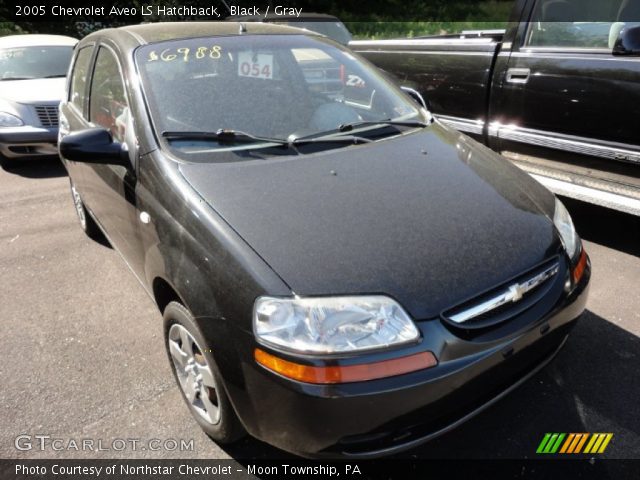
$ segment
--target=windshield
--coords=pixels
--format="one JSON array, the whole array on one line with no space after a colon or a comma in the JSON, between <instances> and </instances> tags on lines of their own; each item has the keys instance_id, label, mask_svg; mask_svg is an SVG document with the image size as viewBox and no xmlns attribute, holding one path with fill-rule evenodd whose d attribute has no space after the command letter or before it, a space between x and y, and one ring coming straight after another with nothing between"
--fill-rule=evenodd
<instances>
[{"instance_id":1,"label":"windshield","mask_svg":"<svg viewBox=\"0 0 640 480\"><path fill-rule=\"evenodd\" d=\"M413 102L369 65L354 57L349 51L323 39L297 35L249 35L193 39L158 43L138 48L135 56L154 126L157 132L216 132L221 129L245 132L255 136L286 139L292 135L299 137L334 131L342 125L362 121L393 120L425 120ZM176 149L189 142L174 140L171 145ZM244 144L236 148L253 148ZM213 137L208 143L216 143Z\"/></svg>"},{"instance_id":2,"label":"windshield","mask_svg":"<svg viewBox=\"0 0 640 480\"><path fill-rule=\"evenodd\" d=\"M0 49L0 74L2 80L16 80L42 78L61 77L66 76L67 71L73 51L73 47L69 46L32 46L26 47L5 48Z\"/></svg>"}]
</instances>

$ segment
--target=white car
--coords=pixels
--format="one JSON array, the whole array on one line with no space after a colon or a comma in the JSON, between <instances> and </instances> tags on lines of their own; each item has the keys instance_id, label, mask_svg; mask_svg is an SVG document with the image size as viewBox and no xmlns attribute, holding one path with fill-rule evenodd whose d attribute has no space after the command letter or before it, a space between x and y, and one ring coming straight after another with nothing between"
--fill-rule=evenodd
<instances>
[{"instance_id":1,"label":"white car","mask_svg":"<svg viewBox=\"0 0 640 480\"><path fill-rule=\"evenodd\" d=\"M74 47L78 40L70 37L54 35L16 35L0 37L0 160L4 166L14 165L24 158L48 156L57 156L58 114L58 106L64 94L65 79Z\"/></svg>"}]
</instances>

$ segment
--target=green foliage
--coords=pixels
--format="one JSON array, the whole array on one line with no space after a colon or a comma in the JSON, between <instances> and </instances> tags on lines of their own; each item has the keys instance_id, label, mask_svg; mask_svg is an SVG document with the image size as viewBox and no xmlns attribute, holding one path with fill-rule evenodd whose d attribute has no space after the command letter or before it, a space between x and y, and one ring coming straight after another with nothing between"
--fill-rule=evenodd
<instances>
[{"instance_id":1,"label":"green foliage","mask_svg":"<svg viewBox=\"0 0 640 480\"><path fill-rule=\"evenodd\" d=\"M484 29L503 28L515 0L369 0L365 3L361 0L287 0L256 2L252 0L226 0L230 4L245 6L261 4L296 6L306 12L323 12L332 14L344 21L357 38L382 38L416 36L480 28ZM178 18L126 17L93 19L64 17L49 21L22 21L17 23L9 22L15 5L0 2L0 35L20 33L39 33L60 34L81 37L95 30L144 21L167 21L194 20L187 17ZM104 4L120 7L135 7L140 11L141 5L161 4L167 6L176 5L208 6L212 4L211 0L112 0ZM66 0L58 3L67 7L88 5L86 0ZM215 1L221 13L226 14L223 3Z\"/></svg>"},{"instance_id":2,"label":"green foliage","mask_svg":"<svg viewBox=\"0 0 640 480\"><path fill-rule=\"evenodd\" d=\"M24 33L21 28L14 23L10 22L0 22L0 36L13 35Z\"/></svg>"},{"instance_id":3,"label":"green foliage","mask_svg":"<svg viewBox=\"0 0 640 480\"><path fill-rule=\"evenodd\" d=\"M386 21L382 18L370 21L350 21L344 22L356 39L376 39L414 37L454 33L458 33L464 30L480 30L505 29L513 6L513 1L495 0L487 0L471 3L464 0L453 0L448 2L426 2L420 14L415 14L414 21ZM370 17L381 17L377 12ZM436 8L437 3L441 3L440 7Z\"/></svg>"}]
</instances>

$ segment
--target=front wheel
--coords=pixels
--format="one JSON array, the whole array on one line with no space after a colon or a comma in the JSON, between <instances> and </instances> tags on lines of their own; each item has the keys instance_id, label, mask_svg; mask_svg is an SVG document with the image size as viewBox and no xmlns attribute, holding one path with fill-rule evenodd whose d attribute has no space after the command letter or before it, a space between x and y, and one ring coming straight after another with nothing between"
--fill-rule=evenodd
<instances>
[{"instance_id":1,"label":"front wheel","mask_svg":"<svg viewBox=\"0 0 640 480\"><path fill-rule=\"evenodd\" d=\"M207 344L201 334L191 313L183 306L176 302L170 302L164 312L165 343L174 376L180 388L184 399L192 415L204 431L213 439L221 444L229 444L244 436L245 432L225 392L219 372L210 351L205 348Z\"/></svg>"},{"instance_id":2,"label":"front wheel","mask_svg":"<svg viewBox=\"0 0 640 480\"><path fill-rule=\"evenodd\" d=\"M102 238L102 233L96 223L87 210L78 192L73 183L71 183L71 191L72 197L80 225L85 234L94 240L98 240Z\"/></svg>"},{"instance_id":3,"label":"front wheel","mask_svg":"<svg viewBox=\"0 0 640 480\"><path fill-rule=\"evenodd\" d=\"M10 158L8 158L2 155L0 155L0 164L4 169L11 170L17 167L19 163L16 159Z\"/></svg>"}]
</instances>

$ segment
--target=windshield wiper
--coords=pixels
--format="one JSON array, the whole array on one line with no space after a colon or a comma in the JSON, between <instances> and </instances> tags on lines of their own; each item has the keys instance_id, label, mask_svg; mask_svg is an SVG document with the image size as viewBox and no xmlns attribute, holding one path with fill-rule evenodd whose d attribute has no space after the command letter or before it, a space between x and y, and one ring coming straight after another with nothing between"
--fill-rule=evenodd
<instances>
[{"instance_id":1,"label":"windshield wiper","mask_svg":"<svg viewBox=\"0 0 640 480\"><path fill-rule=\"evenodd\" d=\"M391 126L400 126L420 128L426 128L429 124L419 121L403 121L388 119L382 119L384 120L370 121L360 121L342 124L338 128L338 132L345 132L353 130L355 128L362 126L376 125Z\"/></svg>"},{"instance_id":2,"label":"windshield wiper","mask_svg":"<svg viewBox=\"0 0 640 480\"><path fill-rule=\"evenodd\" d=\"M351 135L345 136L340 136L301 138L291 136L287 139L267 137L260 136L237 130L227 129L221 129L215 132L183 131L165 131L161 135L168 140L188 139L197 140L213 140L218 142L231 144L260 142L269 143L290 147L313 143L368 143L373 141L369 139Z\"/></svg>"},{"instance_id":3,"label":"windshield wiper","mask_svg":"<svg viewBox=\"0 0 640 480\"><path fill-rule=\"evenodd\" d=\"M315 143L352 143L356 144L363 143L371 143L373 140L363 137L351 135L343 135L339 136L331 136L309 137L300 137L290 136L288 142L288 146L296 146Z\"/></svg>"},{"instance_id":4,"label":"windshield wiper","mask_svg":"<svg viewBox=\"0 0 640 480\"><path fill-rule=\"evenodd\" d=\"M0 78L0 81L6 81L23 80L33 79L36 77L6 77L4 78Z\"/></svg>"},{"instance_id":5,"label":"windshield wiper","mask_svg":"<svg viewBox=\"0 0 640 480\"><path fill-rule=\"evenodd\" d=\"M350 123L342 124L337 128L321 132L306 135L295 139L295 144L312 143L317 141L324 142L332 141L339 142L341 138L345 141L356 141L362 143L368 143L374 141L361 136L354 136L338 135L341 133L348 132L360 126L402 126L418 128L426 128L430 124L419 121L403 121L387 119L373 121L359 121Z\"/></svg>"},{"instance_id":6,"label":"windshield wiper","mask_svg":"<svg viewBox=\"0 0 640 480\"><path fill-rule=\"evenodd\" d=\"M288 141L283 139L264 137L237 130L227 129L220 129L215 132L195 131L168 131L162 132L162 136L168 140L188 139L197 140L214 140L223 143L233 144L238 143L249 143L258 142L273 143L283 145L288 145Z\"/></svg>"},{"instance_id":7,"label":"windshield wiper","mask_svg":"<svg viewBox=\"0 0 640 480\"><path fill-rule=\"evenodd\" d=\"M40 78L46 78L44 79L53 78L59 78L66 77L66 74L56 74L52 75L48 75Z\"/></svg>"}]
</instances>

